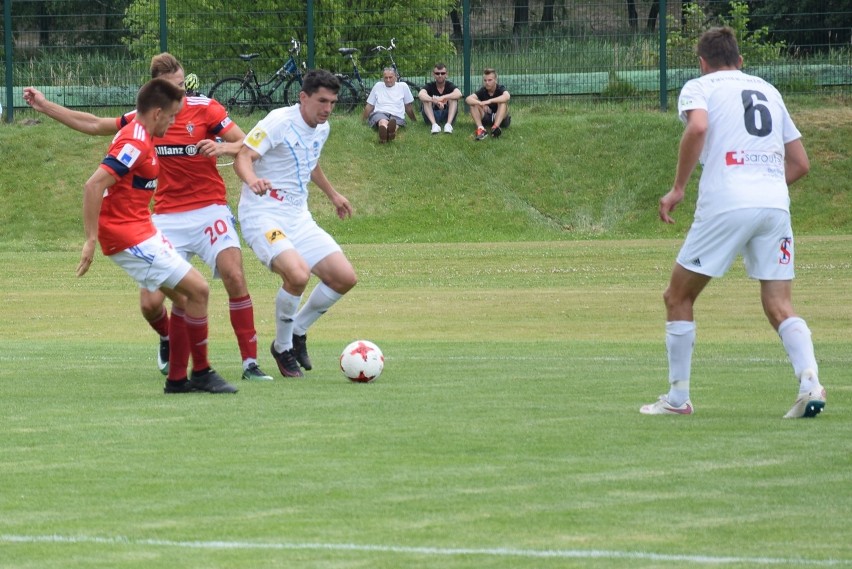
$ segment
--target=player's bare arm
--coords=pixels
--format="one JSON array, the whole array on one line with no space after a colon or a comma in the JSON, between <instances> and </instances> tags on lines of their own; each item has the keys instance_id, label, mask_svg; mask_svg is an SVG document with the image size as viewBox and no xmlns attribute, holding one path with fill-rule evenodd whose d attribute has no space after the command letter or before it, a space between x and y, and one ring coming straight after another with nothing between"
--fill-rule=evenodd
<instances>
[{"instance_id":1,"label":"player's bare arm","mask_svg":"<svg viewBox=\"0 0 852 569\"><path fill-rule=\"evenodd\" d=\"M786 182L788 186L792 184L803 177L808 173L810 168L809 159L801 139L797 139L785 144L785 174Z\"/></svg>"},{"instance_id":2,"label":"player's bare arm","mask_svg":"<svg viewBox=\"0 0 852 569\"><path fill-rule=\"evenodd\" d=\"M245 134L236 124L230 129L221 137L221 143L211 139L206 139L199 142L196 146L201 154L207 156L216 157L224 155L229 156L236 156L243 146L243 141L245 138Z\"/></svg>"},{"instance_id":3,"label":"player's bare arm","mask_svg":"<svg viewBox=\"0 0 852 569\"><path fill-rule=\"evenodd\" d=\"M33 87L25 87L23 95L24 101L35 110L77 131L92 135L108 135L115 134L118 130L115 120L111 118L98 117L89 113L72 110L50 101L37 89Z\"/></svg>"},{"instance_id":4,"label":"player's bare arm","mask_svg":"<svg viewBox=\"0 0 852 569\"><path fill-rule=\"evenodd\" d=\"M258 195L263 195L268 191L273 189L271 182L265 178L259 178L255 173L254 166L254 162L260 158L260 154L244 145L236 155L233 166L236 174L242 181L246 183L253 192Z\"/></svg>"},{"instance_id":5,"label":"player's bare arm","mask_svg":"<svg viewBox=\"0 0 852 569\"><path fill-rule=\"evenodd\" d=\"M111 186L116 182L115 178L99 166L84 185L83 206L83 221L85 238L80 261L76 269L76 275L79 277L84 275L92 264L97 244L98 232L98 220L103 199L104 190Z\"/></svg>"},{"instance_id":6,"label":"player's bare arm","mask_svg":"<svg viewBox=\"0 0 852 569\"><path fill-rule=\"evenodd\" d=\"M666 223L674 223L674 219L669 215L683 199L686 186L698 162L705 140L709 122L707 112L701 108L687 112L687 124L680 142L677 167L673 187L667 194L660 199L659 208L659 218Z\"/></svg>"},{"instance_id":7,"label":"player's bare arm","mask_svg":"<svg viewBox=\"0 0 852 569\"><path fill-rule=\"evenodd\" d=\"M349 201L343 195L336 191L330 182L326 177L320 166L318 164L311 173L311 181L325 193L335 208L337 214L340 219L351 217L353 213L353 209Z\"/></svg>"}]
</instances>

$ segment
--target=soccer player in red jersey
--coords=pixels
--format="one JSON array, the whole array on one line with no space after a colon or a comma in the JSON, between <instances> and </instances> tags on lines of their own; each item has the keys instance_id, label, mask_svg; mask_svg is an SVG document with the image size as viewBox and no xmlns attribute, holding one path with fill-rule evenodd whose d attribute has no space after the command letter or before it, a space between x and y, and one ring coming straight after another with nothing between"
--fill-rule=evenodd
<instances>
[{"instance_id":1,"label":"soccer player in red jersey","mask_svg":"<svg viewBox=\"0 0 852 569\"><path fill-rule=\"evenodd\" d=\"M232 393L237 391L210 368L207 350L208 331L207 310L209 287L203 276L178 254L152 221L148 208L152 194L157 187L160 165L154 143L154 136L161 137L174 122L184 97L183 89L164 79L152 79L140 89L137 99L137 111L133 120L121 129L112 141L107 155L85 184L83 203L83 218L86 237L76 274L82 277L91 266L98 241L104 254L124 270L145 290L159 291L184 305L187 338L193 361L191 378L187 377L187 361L171 366L164 389L164 393L185 393L198 390L219 393Z\"/></svg>"},{"instance_id":2,"label":"soccer player in red jersey","mask_svg":"<svg viewBox=\"0 0 852 569\"><path fill-rule=\"evenodd\" d=\"M220 277L229 296L230 318L238 343L243 363L243 380L273 380L257 366L257 342L252 302L244 275L240 245L233 215L227 205L226 188L216 166L216 157L222 154L237 154L245 135L236 123L231 121L221 104L204 96L190 96L185 98L174 123L155 144L162 163L158 190L154 195L154 221L181 255L188 259L197 254L211 268L215 277ZM140 291L140 304L143 315L161 339L158 357L160 370L167 375L171 355L176 349L180 360L187 356L184 315L186 307L174 302L170 319L164 305L164 295L159 291L146 291L143 287ZM71 110L49 101L36 88L24 88L24 99L33 108L76 130L93 135L112 134L133 120L136 110L114 119ZM167 80L180 87L184 86L184 70L174 56L164 52L151 59L151 76Z\"/></svg>"}]
</instances>

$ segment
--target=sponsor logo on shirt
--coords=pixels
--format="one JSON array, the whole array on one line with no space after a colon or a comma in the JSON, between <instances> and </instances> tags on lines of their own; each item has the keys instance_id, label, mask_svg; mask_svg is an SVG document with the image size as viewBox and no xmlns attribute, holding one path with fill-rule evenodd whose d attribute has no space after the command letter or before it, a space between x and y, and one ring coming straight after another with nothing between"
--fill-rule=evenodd
<instances>
[{"instance_id":1,"label":"sponsor logo on shirt","mask_svg":"<svg viewBox=\"0 0 852 569\"><path fill-rule=\"evenodd\" d=\"M770 166L777 167L783 165L783 159L780 154L773 152L751 151L740 150L738 151L730 151L725 154L726 166Z\"/></svg>"},{"instance_id":2,"label":"sponsor logo on shirt","mask_svg":"<svg viewBox=\"0 0 852 569\"><path fill-rule=\"evenodd\" d=\"M134 164L141 154L141 150L127 142L119 153L117 157L120 162L129 168Z\"/></svg>"}]
</instances>

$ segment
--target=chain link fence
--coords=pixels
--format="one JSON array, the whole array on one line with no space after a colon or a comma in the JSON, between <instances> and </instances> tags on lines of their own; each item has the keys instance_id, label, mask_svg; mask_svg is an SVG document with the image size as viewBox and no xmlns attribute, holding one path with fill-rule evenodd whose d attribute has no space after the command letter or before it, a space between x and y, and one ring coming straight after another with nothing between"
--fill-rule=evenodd
<instances>
[{"instance_id":1,"label":"chain link fence","mask_svg":"<svg viewBox=\"0 0 852 569\"><path fill-rule=\"evenodd\" d=\"M212 0L5 0L1 42L5 71L0 97L8 120L22 104L22 88L33 84L62 105L77 107L133 107L137 87L149 78L148 64L152 55L168 50L201 79L202 93L225 76L242 76L251 64L261 83L275 77L287 60L291 37L301 42L295 61L305 67L320 67L352 76L356 68L368 87L378 80L382 68L395 62L401 74L412 83L423 84L435 63L446 63L452 80L467 94L479 88L482 68L494 67L516 101L543 98L611 103L628 101L638 105L666 108L668 95L698 73L693 47L698 34L711 25L728 24L737 31L747 71L766 77L786 93L849 95L852 82L852 5L846 0L673 1L627 0L440 0L351 2L343 0L288 0L235 3ZM340 53L341 48L357 48L351 59ZM259 54L248 64L238 56L251 53ZM283 104L283 97L272 96L273 104Z\"/></svg>"}]
</instances>

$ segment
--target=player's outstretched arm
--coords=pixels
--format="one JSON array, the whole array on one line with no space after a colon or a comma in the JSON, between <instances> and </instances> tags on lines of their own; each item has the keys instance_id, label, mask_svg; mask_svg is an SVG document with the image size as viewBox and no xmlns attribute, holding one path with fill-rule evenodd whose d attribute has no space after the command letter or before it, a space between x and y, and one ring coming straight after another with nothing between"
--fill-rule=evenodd
<instances>
[{"instance_id":1,"label":"player's outstretched arm","mask_svg":"<svg viewBox=\"0 0 852 569\"><path fill-rule=\"evenodd\" d=\"M89 113L69 109L49 100L37 89L33 87L25 87L23 97L26 103L34 109L77 131L92 135L109 135L114 134L118 131L118 127L114 119L98 117Z\"/></svg>"}]
</instances>

